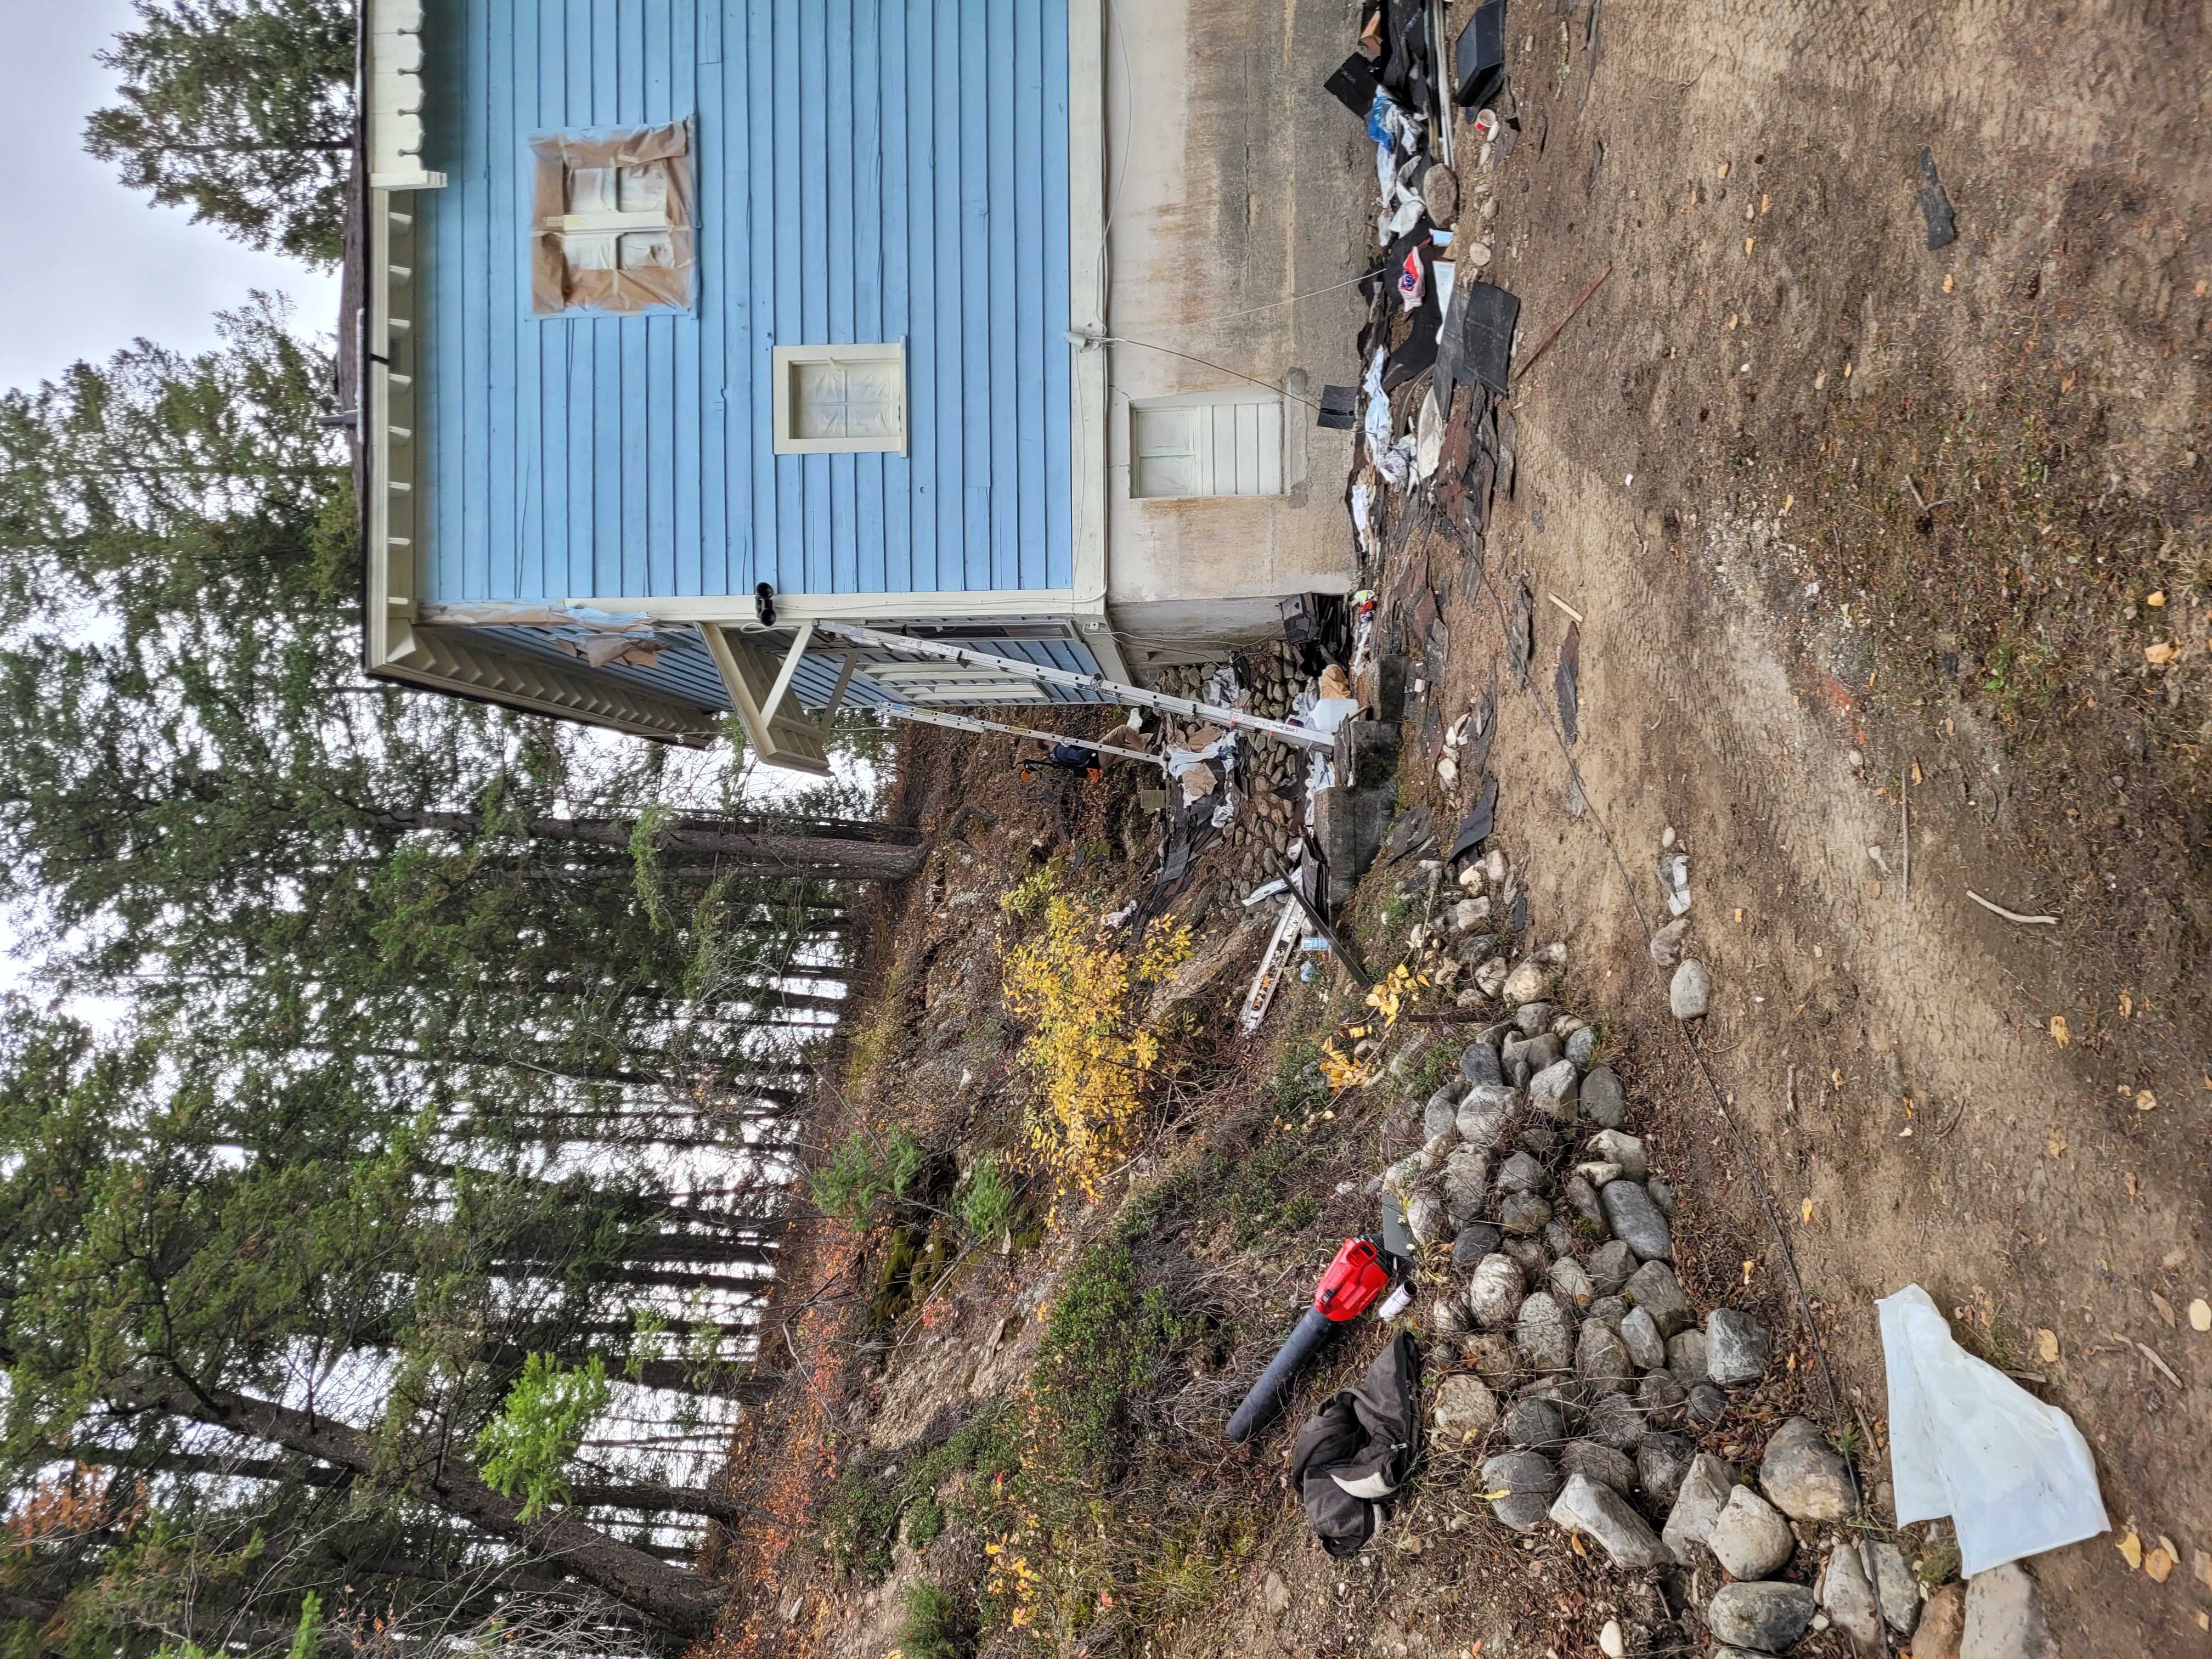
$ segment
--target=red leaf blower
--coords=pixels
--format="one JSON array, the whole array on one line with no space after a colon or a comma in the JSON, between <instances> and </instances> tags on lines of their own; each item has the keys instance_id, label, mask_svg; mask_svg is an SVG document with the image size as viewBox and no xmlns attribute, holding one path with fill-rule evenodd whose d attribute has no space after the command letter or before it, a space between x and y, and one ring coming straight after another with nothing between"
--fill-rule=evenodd
<instances>
[{"instance_id":1,"label":"red leaf blower","mask_svg":"<svg viewBox=\"0 0 2212 1659\"><path fill-rule=\"evenodd\" d=\"M1408 1264L1370 1237L1346 1239L1317 1284L1312 1304L1230 1420L1225 1433L1232 1443L1246 1441L1275 1409L1297 1368L1340 1326L1356 1319L1408 1271ZM1401 1282L1376 1311L1384 1321L1395 1316L1412 1297L1409 1286Z\"/></svg>"}]
</instances>

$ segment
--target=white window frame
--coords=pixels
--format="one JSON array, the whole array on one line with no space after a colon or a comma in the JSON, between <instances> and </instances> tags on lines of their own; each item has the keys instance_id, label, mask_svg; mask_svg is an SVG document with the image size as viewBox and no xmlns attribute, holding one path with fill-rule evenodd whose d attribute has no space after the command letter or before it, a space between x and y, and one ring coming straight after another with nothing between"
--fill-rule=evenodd
<instances>
[{"instance_id":1,"label":"white window frame","mask_svg":"<svg viewBox=\"0 0 2212 1659\"><path fill-rule=\"evenodd\" d=\"M777 345L772 354L773 453L781 456L830 453L908 453L910 403L906 343L902 342L806 345ZM896 434L811 439L795 436L796 406L791 392L794 372L799 367L830 363L877 364L896 363L899 377Z\"/></svg>"},{"instance_id":2,"label":"white window frame","mask_svg":"<svg viewBox=\"0 0 2212 1659\"><path fill-rule=\"evenodd\" d=\"M1138 501L1255 501L1279 499L1290 489L1289 446L1293 425L1283 396L1258 387L1235 387L1209 392L1129 399L1120 441L1126 445L1127 465L1125 484L1130 500ZM1222 407L1247 407L1273 410L1277 427L1275 461L1271 470L1263 456L1260 463L1262 476L1273 470L1276 488L1245 492L1219 490L1212 452L1204 447L1187 452L1195 463L1201 487L1188 493L1142 491L1139 487L1144 456L1140 454L1139 428L1146 416L1183 412L1206 416Z\"/></svg>"}]
</instances>

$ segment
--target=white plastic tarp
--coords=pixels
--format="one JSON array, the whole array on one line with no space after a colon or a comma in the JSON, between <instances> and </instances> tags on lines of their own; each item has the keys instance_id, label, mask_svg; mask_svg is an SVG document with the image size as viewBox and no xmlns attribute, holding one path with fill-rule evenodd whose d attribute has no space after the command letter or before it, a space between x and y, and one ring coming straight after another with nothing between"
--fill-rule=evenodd
<instances>
[{"instance_id":1,"label":"white plastic tarp","mask_svg":"<svg viewBox=\"0 0 2212 1659\"><path fill-rule=\"evenodd\" d=\"M1876 1304L1884 1346L1891 1431L1891 1471L1899 1523L1951 1516L1966 1577L2110 1530L2089 1448L2067 1413L2037 1400L2004 1374L1960 1348L1936 1304L1913 1284Z\"/></svg>"}]
</instances>

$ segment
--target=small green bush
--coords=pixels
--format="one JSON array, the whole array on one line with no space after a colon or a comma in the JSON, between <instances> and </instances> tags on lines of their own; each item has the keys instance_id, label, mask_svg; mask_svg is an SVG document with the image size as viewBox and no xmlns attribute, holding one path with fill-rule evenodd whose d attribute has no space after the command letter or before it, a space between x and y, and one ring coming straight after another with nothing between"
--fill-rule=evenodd
<instances>
[{"instance_id":1,"label":"small green bush","mask_svg":"<svg viewBox=\"0 0 2212 1659\"><path fill-rule=\"evenodd\" d=\"M879 1140L864 1133L855 1132L807 1182L810 1194L821 1212L859 1231L865 1228L878 1200L887 1195L896 1199L905 1197L927 1158L921 1147L905 1129L895 1126Z\"/></svg>"},{"instance_id":2,"label":"small green bush","mask_svg":"<svg viewBox=\"0 0 2212 1659\"><path fill-rule=\"evenodd\" d=\"M904 1525L905 1539L910 1547L919 1551L942 1534L945 1523L943 1510L933 1497L925 1496L919 1498L908 1508Z\"/></svg>"},{"instance_id":3,"label":"small green bush","mask_svg":"<svg viewBox=\"0 0 2212 1659\"><path fill-rule=\"evenodd\" d=\"M971 1238L980 1243L996 1238L1012 1218L1017 1202L1015 1192L995 1155L987 1154L978 1158L955 1200L954 1209L958 1219Z\"/></svg>"},{"instance_id":4,"label":"small green bush","mask_svg":"<svg viewBox=\"0 0 2212 1659\"><path fill-rule=\"evenodd\" d=\"M905 1597L905 1618L898 1644L906 1659L961 1659L968 1633L967 1622L955 1597L942 1589L928 1584L916 1584L908 1589Z\"/></svg>"}]
</instances>

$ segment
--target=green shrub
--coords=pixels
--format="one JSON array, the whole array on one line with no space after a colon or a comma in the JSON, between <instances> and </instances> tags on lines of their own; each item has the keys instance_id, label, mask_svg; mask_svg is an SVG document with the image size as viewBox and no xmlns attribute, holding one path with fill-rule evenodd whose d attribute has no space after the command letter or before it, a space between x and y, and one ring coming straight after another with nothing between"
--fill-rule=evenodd
<instances>
[{"instance_id":1,"label":"green shrub","mask_svg":"<svg viewBox=\"0 0 2212 1659\"><path fill-rule=\"evenodd\" d=\"M1116 1431L1127 1397L1146 1391L1158 1380L1171 1346L1185 1334L1162 1289L1139 1289L1129 1243L1118 1237L1092 1248L1079 1263L1047 1321L1031 1376L1038 1403L1050 1427L1045 1443L1060 1468L1095 1485L1118 1463Z\"/></svg>"},{"instance_id":2,"label":"green shrub","mask_svg":"<svg viewBox=\"0 0 2212 1659\"><path fill-rule=\"evenodd\" d=\"M926 1583L911 1586L905 1596L905 1617L899 1640L899 1649L905 1659L961 1659L968 1634L967 1622L955 1597L942 1589Z\"/></svg>"},{"instance_id":3,"label":"green shrub","mask_svg":"<svg viewBox=\"0 0 2212 1659\"><path fill-rule=\"evenodd\" d=\"M880 1139L856 1131L806 1182L810 1194L822 1212L860 1231L866 1227L879 1197L905 1198L927 1158L921 1147L905 1129L895 1126Z\"/></svg>"},{"instance_id":4,"label":"green shrub","mask_svg":"<svg viewBox=\"0 0 2212 1659\"><path fill-rule=\"evenodd\" d=\"M978 1158L955 1199L954 1208L958 1220L972 1239L983 1243L998 1237L1012 1218L1017 1202L1015 1192L995 1155L987 1154Z\"/></svg>"},{"instance_id":5,"label":"green shrub","mask_svg":"<svg viewBox=\"0 0 2212 1659\"><path fill-rule=\"evenodd\" d=\"M908 1545L918 1552L943 1534L945 1523L943 1510L933 1497L925 1496L915 1500L908 1508L904 1525L905 1538Z\"/></svg>"}]
</instances>

